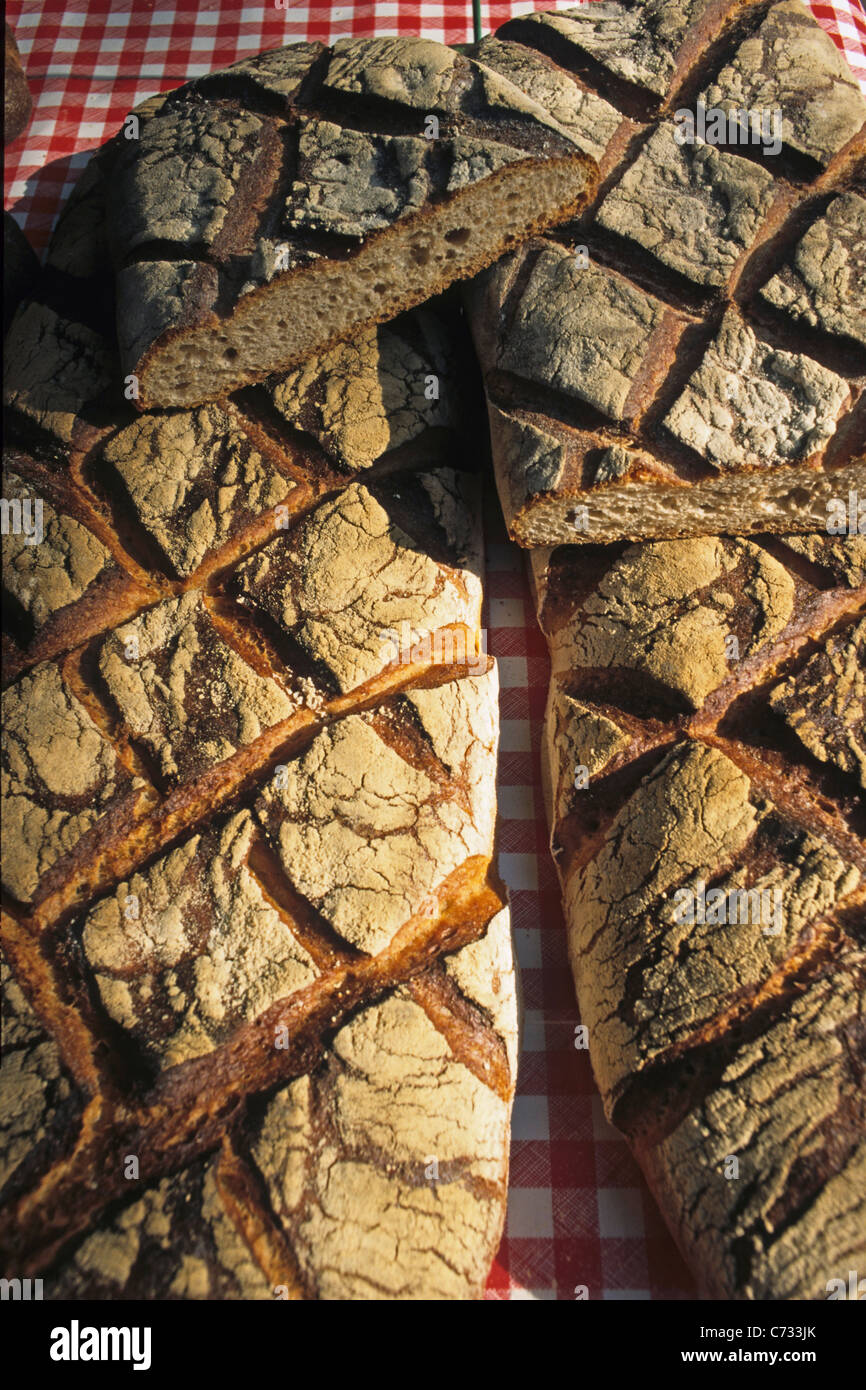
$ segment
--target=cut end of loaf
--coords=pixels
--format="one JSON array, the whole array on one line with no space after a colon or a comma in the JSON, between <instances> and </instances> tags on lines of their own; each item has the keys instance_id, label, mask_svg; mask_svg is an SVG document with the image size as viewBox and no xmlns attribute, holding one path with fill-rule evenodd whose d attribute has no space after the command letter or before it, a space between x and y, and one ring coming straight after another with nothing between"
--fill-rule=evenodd
<instances>
[{"instance_id":1,"label":"cut end of loaf","mask_svg":"<svg viewBox=\"0 0 866 1390\"><path fill-rule=\"evenodd\" d=\"M690 536L825 531L842 504L847 514L849 491L862 496L866 487L866 461L858 461L829 471L793 466L743 475L712 477L684 484L680 479L666 483L655 478L625 482L585 493L544 495L529 498L521 508L507 507L510 534L521 545L529 548L646 539L676 539Z\"/></svg>"},{"instance_id":2,"label":"cut end of loaf","mask_svg":"<svg viewBox=\"0 0 866 1390\"><path fill-rule=\"evenodd\" d=\"M139 408L186 407L212 400L292 366L371 325L383 322L439 293L457 280L470 278L531 235L575 214L595 187L596 167L586 156L538 160L529 158L369 239L348 259L325 258L277 277L242 297L231 314L222 320L210 316L200 326L168 330L151 345L140 362L125 365L139 376Z\"/></svg>"}]
</instances>

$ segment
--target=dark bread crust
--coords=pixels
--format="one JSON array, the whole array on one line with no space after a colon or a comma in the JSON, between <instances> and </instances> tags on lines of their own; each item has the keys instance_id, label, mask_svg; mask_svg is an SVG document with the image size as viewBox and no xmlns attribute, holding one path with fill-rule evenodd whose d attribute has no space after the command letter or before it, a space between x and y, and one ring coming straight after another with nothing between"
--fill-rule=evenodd
<instances>
[{"instance_id":1,"label":"dark bread crust","mask_svg":"<svg viewBox=\"0 0 866 1390\"><path fill-rule=\"evenodd\" d=\"M574 223L525 246L480 276L466 292L470 320L485 378L498 489L511 536L526 547L723 533L813 531L824 526L831 501L866 491L866 353L863 346L863 257L866 240L866 102L838 50L801 3L711 6L666 0L638 7L612 3L514 20L498 33L553 57L583 88L602 93L624 119L605 129L599 190ZM776 154L754 148L729 113L750 109L781 112ZM682 142L681 112L694 114L700 104L725 117L725 140Z\"/></svg>"},{"instance_id":2,"label":"dark bread crust","mask_svg":"<svg viewBox=\"0 0 866 1390\"><path fill-rule=\"evenodd\" d=\"M343 40L330 51L315 45L288 46L181 88L141 122L137 138L115 141L107 213L109 242L118 277L118 324L124 373L139 377L139 405L197 405L289 367L440 292L457 278L472 276L525 236L574 214L595 182L595 165L547 110L497 69L424 39Z\"/></svg>"}]
</instances>

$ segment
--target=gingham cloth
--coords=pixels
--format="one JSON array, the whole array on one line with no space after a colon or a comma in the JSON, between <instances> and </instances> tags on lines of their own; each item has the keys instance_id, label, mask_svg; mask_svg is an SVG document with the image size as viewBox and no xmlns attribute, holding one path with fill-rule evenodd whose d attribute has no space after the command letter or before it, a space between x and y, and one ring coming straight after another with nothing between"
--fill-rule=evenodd
<instances>
[{"instance_id":1,"label":"gingham cloth","mask_svg":"<svg viewBox=\"0 0 866 1390\"><path fill-rule=\"evenodd\" d=\"M509 885L524 999L524 1037L514 1114L509 1201L504 1238L487 1287L489 1299L575 1299L577 1288L587 1288L589 1299L693 1298L692 1283L622 1138L605 1122L586 1052L575 1049L576 1014L557 882L547 847L538 759L549 670L545 646L534 620L521 552L507 541L495 506L488 509L488 641L500 665L502 734L498 786L503 877ZM403 5L387 0L333 6L269 5L238 7L217 0L171 9L153 0L72 0L66 5L12 0L6 7L34 99L34 114L28 129L6 152L6 206L41 251L60 206L92 149L114 133L131 107L150 95L259 51L293 41L398 33L457 43L472 39L471 0L421 0ZM815 2L811 10L843 51L866 92L866 19L856 0ZM513 15L542 8L568 8L570 2L502 3L482 4L482 31L488 33Z\"/></svg>"}]
</instances>

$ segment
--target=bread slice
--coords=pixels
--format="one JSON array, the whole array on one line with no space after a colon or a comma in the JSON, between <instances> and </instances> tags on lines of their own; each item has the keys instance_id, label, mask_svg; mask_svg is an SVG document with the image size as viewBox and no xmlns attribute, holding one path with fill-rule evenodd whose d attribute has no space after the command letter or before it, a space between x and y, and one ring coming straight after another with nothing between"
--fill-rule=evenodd
<instances>
[{"instance_id":1,"label":"bread slice","mask_svg":"<svg viewBox=\"0 0 866 1390\"><path fill-rule=\"evenodd\" d=\"M466 291L470 320L485 377L498 488L511 536L525 546L768 531L819 530L850 492L866 498L866 353L863 336L866 274L866 100L832 40L797 0L769 6L657 2L636 6L604 2L508 22L492 42L547 60L580 95L581 107L602 97L616 119L592 119L601 184L578 219L526 244L481 275Z\"/></svg>"},{"instance_id":2,"label":"bread slice","mask_svg":"<svg viewBox=\"0 0 866 1390\"><path fill-rule=\"evenodd\" d=\"M664 540L637 545L562 547L532 554L540 621L550 647L553 672L545 727L545 781L552 849L562 886L571 964L594 1072L610 1119L626 1134L703 1293L713 1298L820 1299L866 1257L863 1001L866 987L866 820L862 793L866 782L866 538L813 536Z\"/></svg>"},{"instance_id":3,"label":"bread slice","mask_svg":"<svg viewBox=\"0 0 866 1390\"><path fill-rule=\"evenodd\" d=\"M140 412L123 396L110 281L98 244L105 155L100 151L58 225L36 297L21 306L11 332L4 515L4 585L9 629L3 719L4 1052L0 1072L0 1226L9 1275L39 1274L46 1298L478 1298L504 1223L517 1024L511 934L495 864L497 677L480 629L483 580L475 442L459 384L466 373L456 304L407 315L262 386L191 409Z\"/></svg>"},{"instance_id":4,"label":"bread slice","mask_svg":"<svg viewBox=\"0 0 866 1390\"><path fill-rule=\"evenodd\" d=\"M298 364L369 325L385 321L478 271L530 234L575 213L595 182L595 166L547 110L494 68L427 39L342 39L331 48L309 42L267 52L190 83L129 120L106 158L108 243L117 274L117 317L123 376L135 376L140 407L190 407Z\"/></svg>"}]
</instances>

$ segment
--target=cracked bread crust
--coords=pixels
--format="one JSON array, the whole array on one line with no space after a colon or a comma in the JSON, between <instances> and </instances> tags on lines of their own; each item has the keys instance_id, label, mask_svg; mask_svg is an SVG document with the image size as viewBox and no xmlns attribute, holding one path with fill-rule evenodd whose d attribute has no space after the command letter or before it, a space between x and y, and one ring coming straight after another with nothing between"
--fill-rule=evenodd
<instances>
[{"instance_id":1,"label":"cracked bread crust","mask_svg":"<svg viewBox=\"0 0 866 1390\"><path fill-rule=\"evenodd\" d=\"M75 1116L69 1115L73 1089L56 1044L44 1029L19 985L10 972L4 955L0 952L0 971L2 975L3 1066L0 1070L0 1117L0 1189L45 1140L61 1117L70 1131L75 1129Z\"/></svg>"},{"instance_id":2,"label":"cracked bread crust","mask_svg":"<svg viewBox=\"0 0 866 1390\"><path fill-rule=\"evenodd\" d=\"M525 152L491 141L486 142L458 137L439 146L437 153L449 170L444 178L429 167L429 141L411 136L374 135L342 128L333 122L309 120L302 130L299 146L298 176L287 206L287 226L291 231L341 235L359 241L421 211L435 194L453 193L529 156Z\"/></svg>"},{"instance_id":3,"label":"cracked bread crust","mask_svg":"<svg viewBox=\"0 0 866 1390\"><path fill-rule=\"evenodd\" d=\"M167 241L182 245L187 242L207 247L213 244L227 220L229 206L244 174L254 165L264 143L265 123L252 112L226 112L204 106L193 105L182 110L164 108L142 125L139 141L128 141L126 150L112 167L109 206L109 234L112 253L118 261L151 241Z\"/></svg>"},{"instance_id":4,"label":"cracked bread crust","mask_svg":"<svg viewBox=\"0 0 866 1390\"><path fill-rule=\"evenodd\" d=\"M294 530L272 542L238 568L238 599L245 607L262 610L301 647L306 656L324 670L340 692L347 693L381 675L405 647L407 661L417 649L420 661L439 629L462 626L470 635L473 648L480 619L480 552L469 480L444 468L434 475L420 474L396 488L375 493L359 481L326 502ZM423 551L415 537L431 528L431 521L443 534L446 563ZM403 521L403 492L415 491L413 513Z\"/></svg>"},{"instance_id":5,"label":"cracked bread crust","mask_svg":"<svg viewBox=\"0 0 866 1390\"><path fill-rule=\"evenodd\" d=\"M113 897L102 899L87 916L81 936L83 950L107 1013L129 1034L153 1063L163 1068L212 1052L241 1022L254 1019L275 1002L310 984L317 974L310 955L293 935L245 865L253 829L249 812L231 818L223 828L192 837L143 874L119 885Z\"/></svg>"},{"instance_id":6,"label":"cracked bread crust","mask_svg":"<svg viewBox=\"0 0 866 1390\"><path fill-rule=\"evenodd\" d=\"M130 734L148 746L165 778L180 779L232 756L240 748L256 741L266 729L291 717L297 707L290 695L273 680L259 674L215 631L200 593L192 591L168 600L111 633L102 644L99 658L100 674Z\"/></svg>"},{"instance_id":7,"label":"cracked bread crust","mask_svg":"<svg viewBox=\"0 0 866 1390\"><path fill-rule=\"evenodd\" d=\"M794 457L806 463L823 452L834 431L839 412L850 400L848 385L843 379L802 354L779 351L759 342L753 331L730 308L702 362L664 421L671 433L717 468L742 470L770 466Z\"/></svg>"},{"instance_id":8,"label":"cracked bread crust","mask_svg":"<svg viewBox=\"0 0 866 1390\"><path fill-rule=\"evenodd\" d=\"M619 112L595 92L582 87L548 58L518 44L508 43L489 35L468 51L482 67L498 73L550 114L557 124L566 131L578 147L597 161L601 161L606 149L622 122Z\"/></svg>"},{"instance_id":9,"label":"cracked bread crust","mask_svg":"<svg viewBox=\"0 0 866 1390\"><path fill-rule=\"evenodd\" d=\"M402 923L425 910L438 885L468 857L492 855L493 810L489 790L495 770L495 754L490 746L479 748L487 790L470 809L456 787L445 791L428 773L406 761L362 716L351 716L318 735L300 760L287 765L279 783L265 789L257 811L289 878L342 938L363 951L379 952L387 946Z\"/></svg>"},{"instance_id":10,"label":"cracked bread crust","mask_svg":"<svg viewBox=\"0 0 866 1390\"><path fill-rule=\"evenodd\" d=\"M206 94L209 89L224 90L233 95L243 97L252 89L280 99L287 108L294 104L312 67L326 50L320 42L295 44L242 59L217 73L207 74L190 83L190 90Z\"/></svg>"},{"instance_id":11,"label":"cracked bread crust","mask_svg":"<svg viewBox=\"0 0 866 1390\"><path fill-rule=\"evenodd\" d=\"M401 989L381 1005L372 1006L336 1034L322 1069L277 1093L265 1109L251 1150L281 1224L291 1232L303 1279L320 1297L332 1299L414 1298L421 1287L429 1299L446 1300L481 1292L473 1246L489 1240L498 1227L497 1197L507 1177L500 1143L507 1106L455 1057L420 1005ZM513 1036L514 994L503 999L508 1034Z\"/></svg>"},{"instance_id":12,"label":"cracked bread crust","mask_svg":"<svg viewBox=\"0 0 866 1390\"><path fill-rule=\"evenodd\" d=\"M575 55L586 55L615 76L660 96L666 92L677 68L677 55L691 23L699 18L706 0L650 0L639 8L617 0L604 0L592 9L576 8L559 12L544 12L530 16L527 21L506 23L501 31L506 37L524 38L541 46L548 31L561 43L557 50L567 59Z\"/></svg>"},{"instance_id":13,"label":"cracked bread crust","mask_svg":"<svg viewBox=\"0 0 866 1390\"><path fill-rule=\"evenodd\" d=\"M738 540L718 538L617 547L560 548L536 558L533 584L554 667L545 723L545 783L552 848L563 892L571 966L593 1066L608 1117L625 1132L704 1294L719 1298L825 1298L827 1282L863 1257L862 1157L866 1124L857 1078L864 1066L862 913L866 895L866 833L862 805L862 641L866 586L858 583L857 538L817 536Z\"/></svg>"},{"instance_id":14,"label":"cracked bread crust","mask_svg":"<svg viewBox=\"0 0 866 1390\"><path fill-rule=\"evenodd\" d=\"M771 704L785 719L807 749L823 762L832 762L844 771L854 773L866 789L866 637L866 621L862 621L849 633L830 638L824 647L812 656L797 679L787 680L772 693Z\"/></svg>"},{"instance_id":15,"label":"cracked bread crust","mask_svg":"<svg viewBox=\"0 0 866 1390\"><path fill-rule=\"evenodd\" d=\"M629 547L614 562L574 616L551 635L553 670L564 674L576 668L595 669L612 668L645 672L694 710L700 708L707 696L727 679L731 671L730 637L737 639L740 660L781 634L793 615L795 582L783 565L751 542L714 538L697 539L687 546L672 540Z\"/></svg>"},{"instance_id":16,"label":"cracked bread crust","mask_svg":"<svg viewBox=\"0 0 866 1390\"><path fill-rule=\"evenodd\" d=\"M624 419L626 404L640 367L652 348L653 336L662 325L665 307L621 278L600 270L579 268L564 248L545 244L535 261L497 358L497 367L578 398L615 419Z\"/></svg>"},{"instance_id":17,"label":"cracked bread crust","mask_svg":"<svg viewBox=\"0 0 866 1390\"><path fill-rule=\"evenodd\" d=\"M799 0L786 0L773 6L756 33L744 41L731 60L700 95L707 108L719 106L724 110L782 108L782 137L786 145L824 165L862 131L866 114L863 96L840 51Z\"/></svg>"},{"instance_id":18,"label":"cracked bread crust","mask_svg":"<svg viewBox=\"0 0 866 1390\"><path fill-rule=\"evenodd\" d=\"M99 505L90 497L83 497L54 458L39 457L39 449L8 447L3 452L3 479L4 519L9 518L4 535L2 577L4 611L3 664L6 683L27 667L89 639L108 622L133 613L154 591L154 585L118 543Z\"/></svg>"},{"instance_id":19,"label":"cracked bread crust","mask_svg":"<svg viewBox=\"0 0 866 1390\"><path fill-rule=\"evenodd\" d=\"M785 543L789 549L818 565L826 568L839 584L846 584L853 588L862 587L866 582L866 537L858 535L848 535L841 544L836 538L826 535L807 534L803 536L786 536Z\"/></svg>"},{"instance_id":20,"label":"cracked bread crust","mask_svg":"<svg viewBox=\"0 0 866 1390\"><path fill-rule=\"evenodd\" d=\"M742 254L753 241L769 209L775 182L766 170L706 144L678 145L673 126L666 122L654 132L640 154L598 209L598 224L654 254L666 265L699 284L724 286Z\"/></svg>"},{"instance_id":21,"label":"cracked bread crust","mask_svg":"<svg viewBox=\"0 0 866 1390\"><path fill-rule=\"evenodd\" d=\"M514 960L509 911L503 910L492 919L484 936L445 958L445 970L461 991L463 998L479 1007L502 1042L511 1076L517 1076L520 1008L519 997L519 980Z\"/></svg>"},{"instance_id":22,"label":"cracked bread crust","mask_svg":"<svg viewBox=\"0 0 866 1390\"><path fill-rule=\"evenodd\" d=\"M671 753L616 816L594 861L566 882L565 907L571 930L570 951L582 1015L595 1039L594 1066L604 1093L612 1097L663 1054L713 1020L721 1003L760 985L793 951L810 922L823 917L858 888L862 875L828 844L790 824L758 802L743 774L722 754L697 744L681 755ZM680 920L678 893L711 878L714 888L727 898L741 890L773 895L769 907L780 901L779 917L767 910L766 921L704 924ZM759 868L770 855L776 859L765 873ZM747 848L750 862L734 867Z\"/></svg>"},{"instance_id":23,"label":"cracked bread crust","mask_svg":"<svg viewBox=\"0 0 866 1390\"><path fill-rule=\"evenodd\" d=\"M416 439L429 427L455 427L460 411L448 393L440 393L440 381L455 379L448 340L436 318L422 309L400 323L366 330L354 339L302 364L270 389L274 405L288 423L311 433L345 470L355 471L369 467L384 453Z\"/></svg>"},{"instance_id":24,"label":"cracked bread crust","mask_svg":"<svg viewBox=\"0 0 866 1390\"><path fill-rule=\"evenodd\" d=\"M102 452L103 462L120 476L138 517L163 550L179 578L189 576L209 555L230 540L244 525L284 502L294 485L263 457L231 416L214 404L194 411L144 416L109 439Z\"/></svg>"},{"instance_id":25,"label":"cracked bread crust","mask_svg":"<svg viewBox=\"0 0 866 1390\"><path fill-rule=\"evenodd\" d=\"M87 325L71 321L47 305L29 301L20 307L12 324L6 344L7 364L4 373L4 400L8 407L20 413L37 428L67 444L72 442L73 425L87 404L101 395L113 382L113 356L104 337Z\"/></svg>"},{"instance_id":26,"label":"cracked bread crust","mask_svg":"<svg viewBox=\"0 0 866 1390\"><path fill-rule=\"evenodd\" d=\"M92 636L110 617L120 618L140 605L149 593L144 577L125 564L101 526L101 517L64 484L63 479L29 455L8 449L4 454L2 494L9 511L9 528L3 539L2 585L6 626L4 633L4 677L9 680L27 666L51 657Z\"/></svg>"},{"instance_id":27,"label":"cracked bread crust","mask_svg":"<svg viewBox=\"0 0 866 1390\"><path fill-rule=\"evenodd\" d=\"M42 541L21 531L4 537L3 554L3 585L27 613L37 631L60 609L79 600L112 567L113 559L107 547L90 531L72 516L60 514L44 499L40 498L42 517ZM31 500L31 510L36 499L34 490L24 478L10 469L3 474L3 496L8 499Z\"/></svg>"},{"instance_id":28,"label":"cracked bread crust","mask_svg":"<svg viewBox=\"0 0 866 1390\"><path fill-rule=\"evenodd\" d=\"M513 252L463 291L488 398L497 486L511 536L526 547L767 531L809 533L824 528L838 499L866 490L863 408L866 366L859 312L866 102L833 43L802 4L633 6L605 2L599 7L510 20L494 41L512 41L553 61L582 85L602 94L622 113L623 124L603 150L601 187L575 220ZM737 127L745 110L779 114L778 129Z\"/></svg>"},{"instance_id":29,"label":"cracked bread crust","mask_svg":"<svg viewBox=\"0 0 866 1390\"><path fill-rule=\"evenodd\" d=\"M96 1228L45 1274L45 1297L54 1300L97 1300L135 1297L161 1300L265 1300L273 1297L269 1283L230 1216L219 1186L219 1162L203 1163L153 1185L104 1216Z\"/></svg>"},{"instance_id":30,"label":"cracked bread crust","mask_svg":"<svg viewBox=\"0 0 866 1390\"><path fill-rule=\"evenodd\" d=\"M63 859L78 849L83 838L104 819L119 810L128 792L139 784L122 765L115 750L99 729L55 664L47 663L34 668L3 694L3 799L6 820L3 884L18 901L27 903L37 894L42 878Z\"/></svg>"},{"instance_id":31,"label":"cracked bread crust","mask_svg":"<svg viewBox=\"0 0 866 1390\"><path fill-rule=\"evenodd\" d=\"M789 263L762 288L762 297L773 306L810 325L866 343L866 291L863 287L866 280L866 199L853 191L834 198L821 218L812 224L795 247Z\"/></svg>"},{"instance_id":32,"label":"cracked bread crust","mask_svg":"<svg viewBox=\"0 0 866 1390\"><path fill-rule=\"evenodd\" d=\"M483 572L477 489L465 469L479 454L459 389L465 351L453 333L459 306L443 303L369 334L360 353L367 376L356 380L350 349L324 356L295 375L192 410L137 412L124 400L100 226L115 151L97 153L51 243L48 270L17 321L44 323L39 369L10 404L11 472L44 506L39 544L15 531L6 573L11 622L4 719L5 889L16 900L4 914L4 1006L17 1014L0 1075L1 1228L10 1277L38 1273L50 1298L264 1299L368 1296L392 1263L383 1296L458 1299L480 1296L503 1225L517 1037L513 947L494 861L497 685L480 628ZM298 96L305 72L263 57L193 84L200 107L247 105L261 126L259 148L230 150L249 189L275 152L267 130ZM266 1152L253 1150L273 1098L308 1085L317 1096L303 1158L308 1196L302 1219L286 1218L272 1185L297 1148L291 1132L272 1119ZM213 248L236 236L240 202L220 209L221 151L196 167L213 194ZM498 105L505 133L528 116L525 103L477 72L471 100ZM74 353L77 308L87 306L85 329L103 344L111 384L96 381ZM153 123L174 109L171 95L136 109L149 149L161 148ZM123 275L162 273L142 242ZM137 323L120 317L123 334L144 332L146 305ZM183 218L183 191L160 211ZM167 261L166 292L183 279ZM301 68L327 52L308 47Z\"/></svg>"},{"instance_id":33,"label":"cracked bread crust","mask_svg":"<svg viewBox=\"0 0 866 1390\"><path fill-rule=\"evenodd\" d=\"M756 1039L736 1050L709 1095L657 1148L642 1154L645 1167L693 1264L707 1270L708 1292L724 1299L736 1288L739 1296L758 1300L826 1299L832 1278L847 1283L849 1267L862 1255L866 1153L862 1125L862 1090L858 1098L857 1049L862 1043L864 996L864 954L851 948L831 977L823 975L791 1005L790 1013ZM832 1133L844 1126L841 1154L832 1156ZM799 1189L809 1195L797 1211L789 1195ZM731 1157L738 1161L737 1180L729 1179Z\"/></svg>"}]
</instances>

